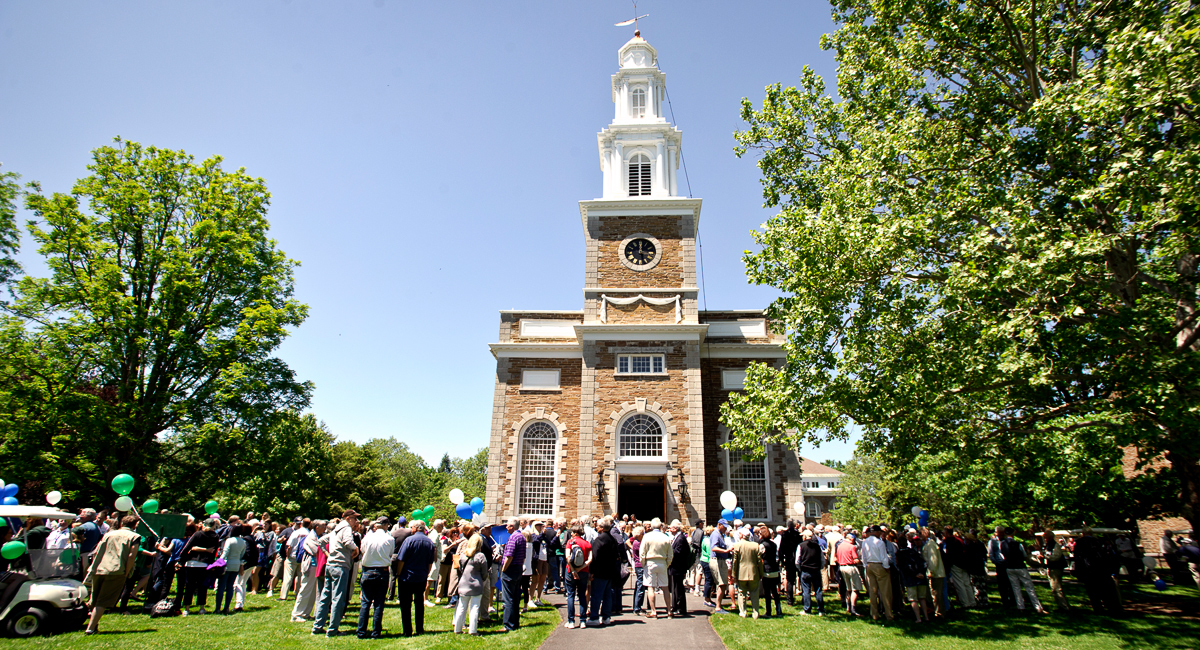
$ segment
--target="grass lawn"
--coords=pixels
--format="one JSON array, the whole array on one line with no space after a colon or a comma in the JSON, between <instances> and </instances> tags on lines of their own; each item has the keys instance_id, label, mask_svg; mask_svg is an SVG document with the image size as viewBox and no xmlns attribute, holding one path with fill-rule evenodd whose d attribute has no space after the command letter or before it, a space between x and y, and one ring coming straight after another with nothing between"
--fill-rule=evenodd
<instances>
[{"instance_id":1,"label":"grass lawn","mask_svg":"<svg viewBox=\"0 0 1200 650\"><path fill-rule=\"evenodd\" d=\"M399 648L487 648L491 650L532 650L539 646L559 622L559 616L553 608L539 608L523 615L521 629L507 635L498 621L480 625L481 637L453 634L453 611L439 607L425 609L425 635L404 639L398 606L389 604L385 609L383 638L376 641L360 640L353 634L357 626L358 596L354 594L341 629L343 635L332 639L310 635L312 623L290 623L292 600L282 603L262 595L248 595L244 612L228 616L216 615L158 618L141 615L106 614L100 624L100 634L85 637L81 630L28 639L0 638L0 650L107 648L126 650L174 648L192 650L263 647L279 650L290 648L362 648L376 647Z\"/></svg>"},{"instance_id":2,"label":"grass lawn","mask_svg":"<svg viewBox=\"0 0 1200 650\"><path fill-rule=\"evenodd\" d=\"M869 604L860 600L858 610L868 616L855 619L843 614L835 592L826 593L826 617L792 615L800 612L799 596L794 611L784 604L785 617L755 620L731 614L714 616L711 624L730 650L758 650L790 646L800 640L812 640L831 647L939 650L962 650L980 648L995 650L1038 648L1097 650L1109 648L1147 648L1182 649L1200 648L1200 599L1195 588L1171 587L1165 592L1157 592L1150 585L1122 586L1122 594L1131 613L1117 619L1096 615L1083 606L1087 601L1081 587L1068 579L1067 597L1075 609L1073 613L1054 613L1044 616L1011 614L998 608L970 611L947 622L915 624L908 604L905 618L897 609L897 622L886 626L869 621ZM1042 603L1054 603L1044 584L1035 586ZM999 603L993 585L993 602Z\"/></svg>"}]
</instances>

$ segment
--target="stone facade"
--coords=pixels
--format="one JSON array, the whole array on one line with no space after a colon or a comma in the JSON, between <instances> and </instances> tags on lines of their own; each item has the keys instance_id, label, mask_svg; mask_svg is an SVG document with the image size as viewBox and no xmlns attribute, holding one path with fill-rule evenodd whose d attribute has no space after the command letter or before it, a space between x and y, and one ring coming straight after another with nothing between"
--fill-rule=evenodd
<instances>
[{"instance_id":1,"label":"stone facade","mask_svg":"<svg viewBox=\"0 0 1200 650\"><path fill-rule=\"evenodd\" d=\"M585 244L582 311L502 311L498 342L490 344L497 366L485 516L493 521L514 515L567 517L625 513L669 519L716 519L720 512L719 495L731 486L719 409L751 362L779 365L783 361L782 338L772 333L762 311L699 311L695 250L701 200L677 196L675 178L681 134L662 115L660 100L666 79L654 64L656 52L637 36L619 51L620 72L613 78L615 118L598 136L604 179L603 198L579 202ZM761 479L743 470L738 482L764 495L768 522L783 522L801 490L802 463L794 451L771 444L766 451ZM651 99L642 113L629 101L640 92ZM540 504L541 511L529 511L521 504Z\"/></svg>"}]
</instances>

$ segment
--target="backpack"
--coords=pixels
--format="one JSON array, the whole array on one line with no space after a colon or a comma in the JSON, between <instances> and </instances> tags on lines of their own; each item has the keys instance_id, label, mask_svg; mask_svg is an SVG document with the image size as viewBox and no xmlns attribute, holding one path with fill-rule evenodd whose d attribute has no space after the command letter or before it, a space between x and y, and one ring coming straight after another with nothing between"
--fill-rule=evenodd
<instances>
[{"instance_id":1,"label":"backpack","mask_svg":"<svg viewBox=\"0 0 1200 650\"><path fill-rule=\"evenodd\" d=\"M568 542L569 556L569 562L571 567L578 569L584 566L586 559L580 546L576 543L572 543L574 540L572 542Z\"/></svg>"},{"instance_id":2,"label":"backpack","mask_svg":"<svg viewBox=\"0 0 1200 650\"><path fill-rule=\"evenodd\" d=\"M153 605L149 615L153 618L178 615L181 612L176 608L174 600L167 598L159 601Z\"/></svg>"},{"instance_id":3,"label":"backpack","mask_svg":"<svg viewBox=\"0 0 1200 650\"><path fill-rule=\"evenodd\" d=\"M305 540L301 540L296 545L295 550L291 559L301 564L308 555L305 549Z\"/></svg>"}]
</instances>

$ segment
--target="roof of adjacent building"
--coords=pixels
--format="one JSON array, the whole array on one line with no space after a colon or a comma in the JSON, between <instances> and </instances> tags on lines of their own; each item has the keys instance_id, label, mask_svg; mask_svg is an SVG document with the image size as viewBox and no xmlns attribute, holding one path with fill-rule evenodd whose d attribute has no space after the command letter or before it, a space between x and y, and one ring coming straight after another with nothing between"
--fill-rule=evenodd
<instances>
[{"instance_id":1,"label":"roof of adjacent building","mask_svg":"<svg viewBox=\"0 0 1200 650\"><path fill-rule=\"evenodd\" d=\"M807 458L801 457L801 475L833 475L840 476L844 473Z\"/></svg>"}]
</instances>

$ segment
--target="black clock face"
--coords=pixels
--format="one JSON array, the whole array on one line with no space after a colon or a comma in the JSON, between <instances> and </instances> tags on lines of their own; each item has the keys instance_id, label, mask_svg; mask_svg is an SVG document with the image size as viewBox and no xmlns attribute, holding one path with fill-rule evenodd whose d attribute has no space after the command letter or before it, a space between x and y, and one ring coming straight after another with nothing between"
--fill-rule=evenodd
<instances>
[{"instance_id":1,"label":"black clock face","mask_svg":"<svg viewBox=\"0 0 1200 650\"><path fill-rule=\"evenodd\" d=\"M627 244L624 251L627 260L633 264L641 266L649 264L655 259L656 253L656 249L653 243L646 239L635 239Z\"/></svg>"}]
</instances>

